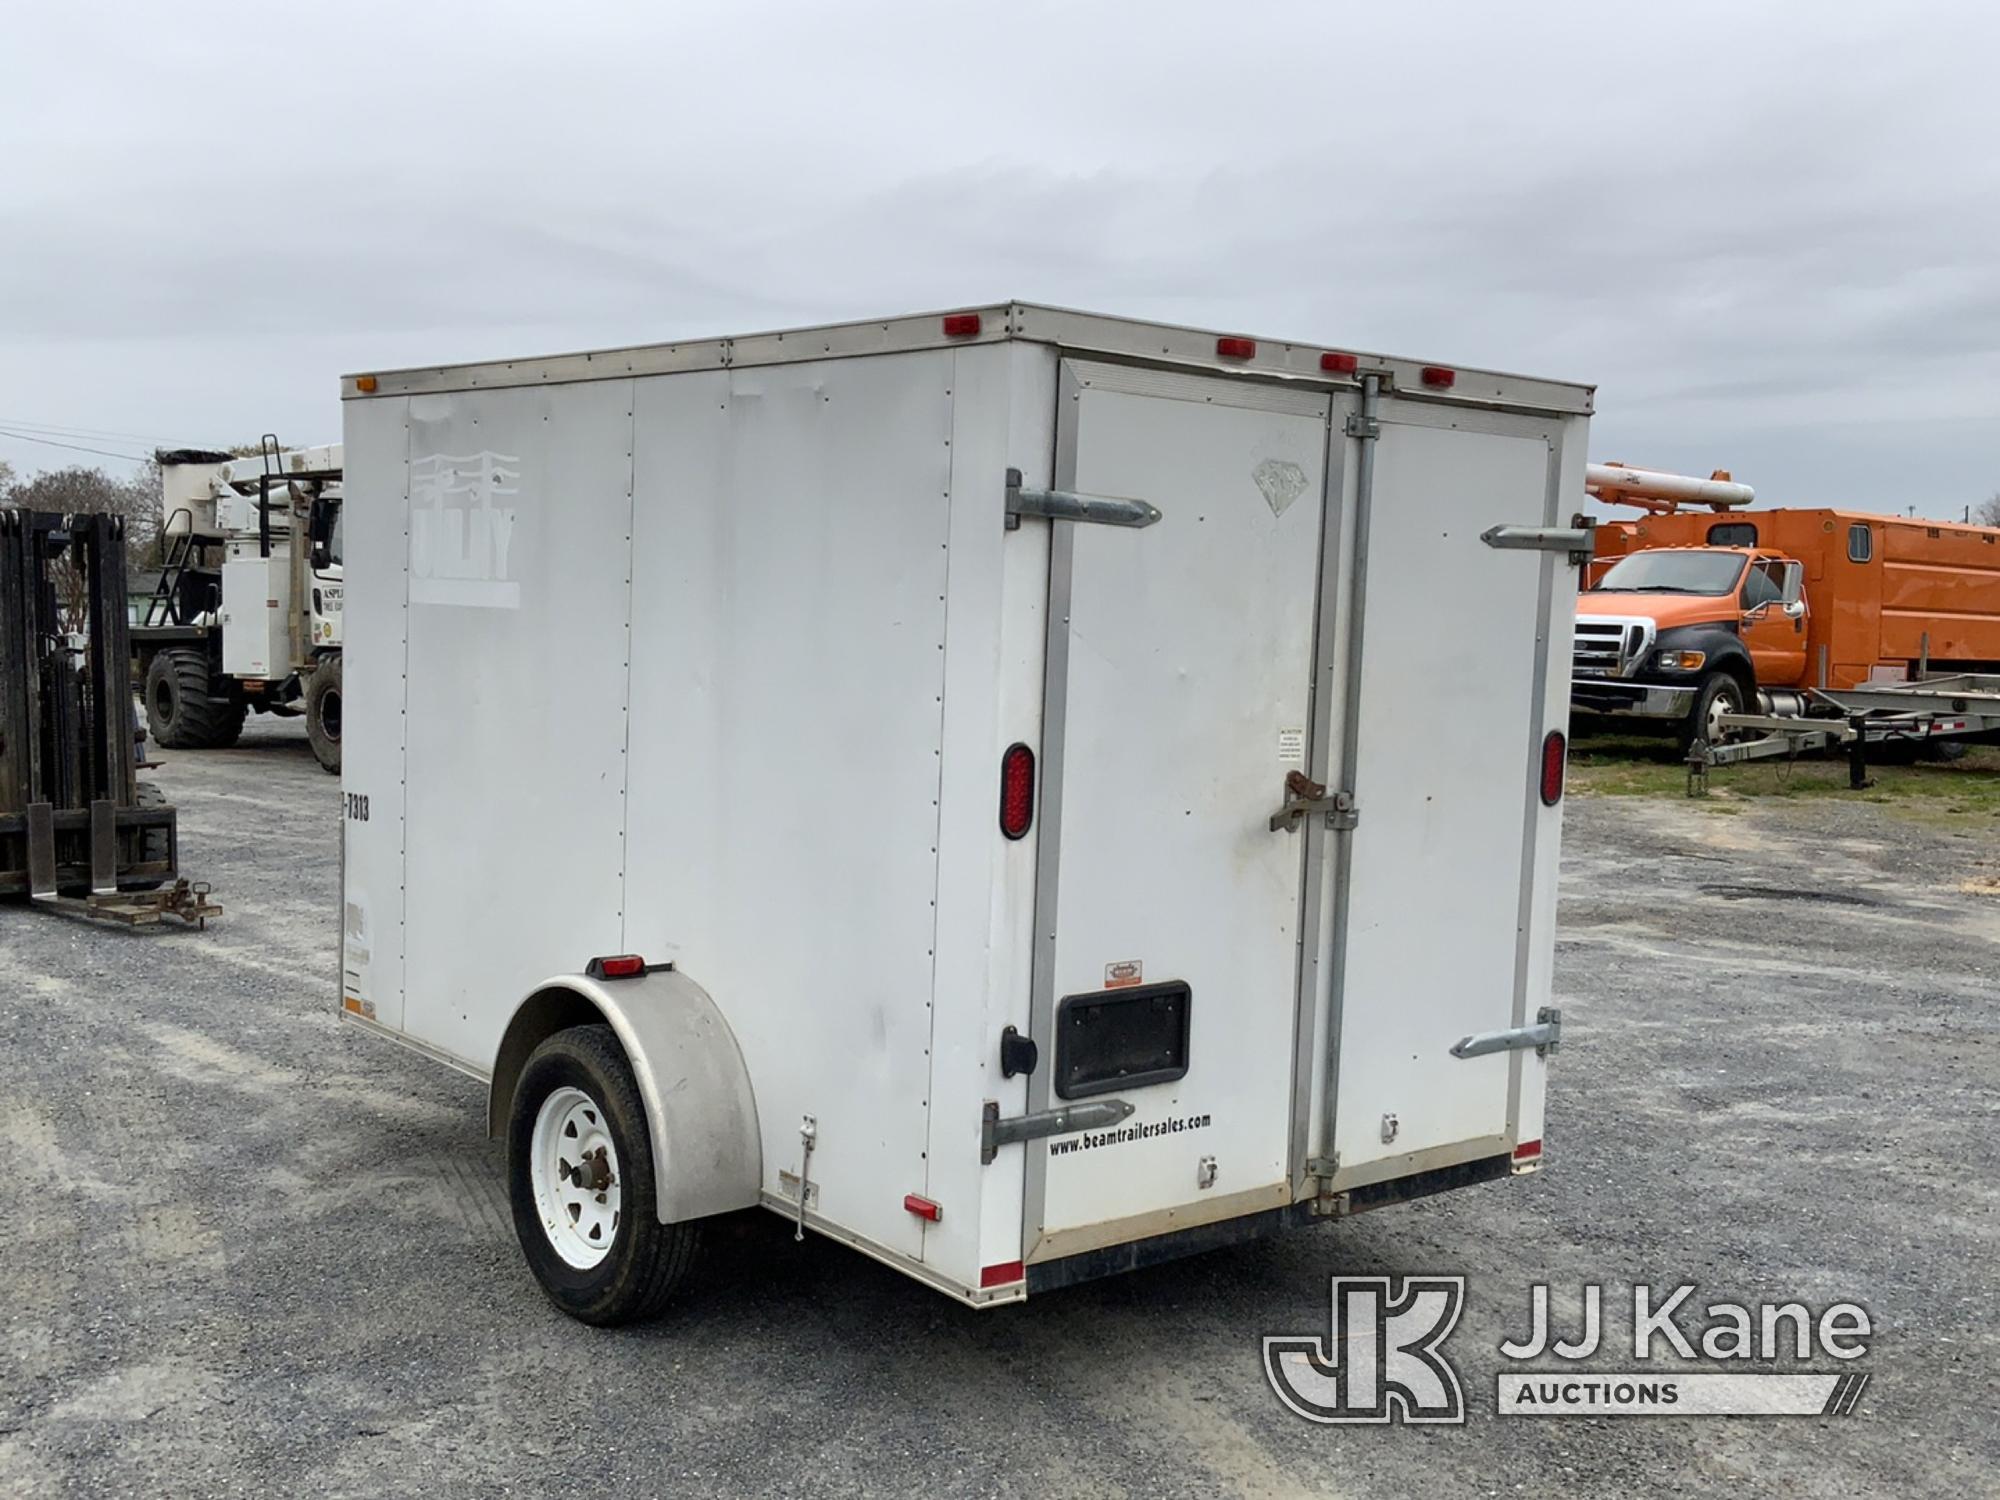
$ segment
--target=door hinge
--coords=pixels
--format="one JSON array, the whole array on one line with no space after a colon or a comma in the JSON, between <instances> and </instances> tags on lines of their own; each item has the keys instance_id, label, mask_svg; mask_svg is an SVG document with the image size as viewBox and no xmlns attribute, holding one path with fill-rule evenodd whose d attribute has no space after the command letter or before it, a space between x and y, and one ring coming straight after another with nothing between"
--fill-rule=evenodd
<instances>
[{"instance_id":1,"label":"door hinge","mask_svg":"<svg viewBox=\"0 0 2000 1500\"><path fill-rule=\"evenodd\" d=\"M981 1164L985 1165L993 1162L1001 1145L1072 1133L1117 1123L1133 1113L1137 1106L1121 1099L1105 1099L1075 1104L1055 1109L1001 1119L997 1101L986 1101L983 1106L981 1130Z\"/></svg>"},{"instance_id":2,"label":"door hinge","mask_svg":"<svg viewBox=\"0 0 2000 1500\"><path fill-rule=\"evenodd\" d=\"M1162 519L1162 513L1148 502L1133 498L1106 496L1024 486L1020 469L1010 468L1006 471L1006 528L1016 529L1022 515L1139 529L1150 526Z\"/></svg>"},{"instance_id":3,"label":"door hinge","mask_svg":"<svg viewBox=\"0 0 2000 1500\"><path fill-rule=\"evenodd\" d=\"M1547 527L1496 525L1481 533L1481 540L1489 546L1506 550L1541 550L1567 553L1569 562L1579 566L1589 562L1594 554L1594 529L1587 527Z\"/></svg>"},{"instance_id":4,"label":"door hinge","mask_svg":"<svg viewBox=\"0 0 2000 1500\"><path fill-rule=\"evenodd\" d=\"M1497 1052L1532 1048L1544 1058L1560 1049L1561 1013L1558 1007L1542 1007L1537 1014L1537 1023L1533 1025L1465 1036L1450 1048L1451 1056L1469 1058Z\"/></svg>"}]
</instances>

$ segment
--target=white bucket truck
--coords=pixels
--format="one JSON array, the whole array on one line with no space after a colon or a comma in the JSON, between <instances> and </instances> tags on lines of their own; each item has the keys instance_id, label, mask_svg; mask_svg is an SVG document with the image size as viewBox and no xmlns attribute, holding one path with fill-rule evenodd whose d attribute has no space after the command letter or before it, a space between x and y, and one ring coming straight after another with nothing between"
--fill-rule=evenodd
<instances>
[{"instance_id":1,"label":"white bucket truck","mask_svg":"<svg viewBox=\"0 0 2000 1500\"><path fill-rule=\"evenodd\" d=\"M161 451L164 564L157 586L130 631L151 735L158 744L173 749L223 748L236 743L249 711L305 718L309 744L324 770L339 773L342 729L342 454L338 444L286 450L268 433L258 454L241 457L199 450Z\"/></svg>"},{"instance_id":2,"label":"white bucket truck","mask_svg":"<svg viewBox=\"0 0 2000 1500\"><path fill-rule=\"evenodd\" d=\"M979 1306L1295 1223L1524 1172L1541 1164L1545 1081L1561 1023L1549 1004L1575 564L1589 543L1558 514L1582 490L1589 387L1004 303L941 315L344 379L347 478L371 503L347 517L344 1015L490 1082L489 1130L505 1139L518 1237L547 1294L577 1318L609 1324L653 1313L682 1277L707 1217L759 1204Z\"/></svg>"}]
</instances>

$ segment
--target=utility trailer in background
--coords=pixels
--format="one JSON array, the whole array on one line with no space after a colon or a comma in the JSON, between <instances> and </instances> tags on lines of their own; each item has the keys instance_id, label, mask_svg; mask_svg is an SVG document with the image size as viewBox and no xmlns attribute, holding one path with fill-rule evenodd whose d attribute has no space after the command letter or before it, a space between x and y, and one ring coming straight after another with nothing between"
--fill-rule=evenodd
<instances>
[{"instance_id":1,"label":"utility trailer in background","mask_svg":"<svg viewBox=\"0 0 2000 1500\"><path fill-rule=\"evenodd\" d=\"M1541 1164L1545 1079L1561 1030L1550 997L1574 569L1590 540L1560 518L1583 479L1589 387L1004 303L954 313L587 354L346 377L347 477L371 502L349 516L342 1007L346 1018L490 1082L489 1129L507 1140L515 1223L530 1266L558 1305L594 1323L645 1316L677 1285L706 1217L759 1204L982 1307L1267 1230L1519 1173Z\"/></svg>"},{"instance_id":2,"label":"utility trailer in background","mask_svg":"<svg viewBox=\"0 0 2000 1500\"><path fill-rule=\"evenodd\" d=\"M1866 684L1843 690L1814 690L1805 695L1805 712L1797 715L1728 714L1719 722L1733 737L1717 745L1697 740L1688 754L1690 796L1707 792L1707 773L1716 766L1779 758L1830 749L1847 753L1852 789L1868 787L1867 768L1870 751L1907 748L1940 759L1949 759L1978 743L2000 743L2000 674L1960 673L1909 681Z\"/></svg>"},{"instance_id":3,"label":"utility trailer in background","mask_svg":"<svg viewBox=\"0 0 2000 1500\"><path fill-rule=\"evenodd\" d=\"M24 897L98 918L142 925L170 914L201 926L221 909L207 900L208 888L179 878L175 812L153 784L137 780L136 717L129 679L123 519L101 514L68 515L0 508L0 896Z\"/></svg>"}]
</instances>

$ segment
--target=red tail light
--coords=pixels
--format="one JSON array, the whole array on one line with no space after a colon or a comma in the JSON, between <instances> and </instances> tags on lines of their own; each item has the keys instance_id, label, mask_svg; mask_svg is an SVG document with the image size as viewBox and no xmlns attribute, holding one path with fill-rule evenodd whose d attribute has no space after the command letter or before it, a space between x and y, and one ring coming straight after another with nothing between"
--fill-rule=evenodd
<instances>
[{"instance_id":1,"label":"red tail light","mask_svg":"<svg viewBox=\"0 0 2000 1500\"><path fill-rule=\"evenodd\" d=\"M1033 751L1023 743L1016 743L1003 754L1001 772L1000 826L1003 833L1009 840L1017 840L1025 836L1032 824L1034 804L1034 781L1035 763Z\"/></svg>"},{"instance_id":2,"label":"red tail light","mask_svg":"<svg viewBox=\"0 0 2000 1500\"><path fill-rule=\"evenodd\" d=\"M619 955L593 958L586 967L586 973L589 977L601 979L616 979L636 976L645 973L648 966L643 957L636 955Z\"/></svg>"},{"instance_id":3,"label":"red tail light","mask_svg":"<svg viewBox=\"0 0 2000 1500\"><path fill-rule=\"evenodd\" d=\"M1255 357L1257 351L1257 343L1253 340L1241 337L1226 336L1216 339L1216 354L1222 357L1246 359Z\"/></svg>"},{"instance_id":4,"label":"red tail light","mask_svg":"<svg viewBox=\"0 0 2000 1500\"><path fill-rule=\"evenodd\" d=\"M1566 737L1561 730L1551 730L1543 741L1540 774L1540 797L1545 806L1554 806L1560 801L1564 790L1567 746Z\"/></svg>"},{"instance_id":5,"label":"red tail light","mask_svg":"<svg viewBox=\"0 0 2000 1500\"><path fill-rule=\"evenodd\" d=\"M978 336L982 329L982 317L977 312L946 315L942 320L943 335L954 338Z\"/></svg>"}]
</instances>

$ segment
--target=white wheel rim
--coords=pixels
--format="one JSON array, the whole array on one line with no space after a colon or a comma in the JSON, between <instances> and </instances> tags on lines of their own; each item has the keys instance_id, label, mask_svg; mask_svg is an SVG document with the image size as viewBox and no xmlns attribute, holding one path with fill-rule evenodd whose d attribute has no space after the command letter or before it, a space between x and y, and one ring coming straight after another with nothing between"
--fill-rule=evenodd
<instances>
[{"instance_id":1,"label":"white wheel rim","mask_svg":"<svg viewBox=\"0 0 2000 1500\"><path fill-rule=\"evenodd\" d=\"M1707 726L1708 738L1711 744L1720 744L1727 731L1721 721L1722 715L1740 712L1733 693L1726 689L1716 693L1709 706Z\"/></svg>"},{"instance_id":2,"label":"white wheel rim","mask_svg":"<svg viewBox=\"0 0 2000 1500\"><path fill-rule=\"evenodd\" d=\"M537 1114L530 1145L530 1175L537 1212L552 1248L573 1268L588 1270L601 1262L611 1249L620 1223L622 1190L617 1153L601 1107L585 1092L568 1086L554 1090L544 1099Z\"/></svg>"}]
</instances>

